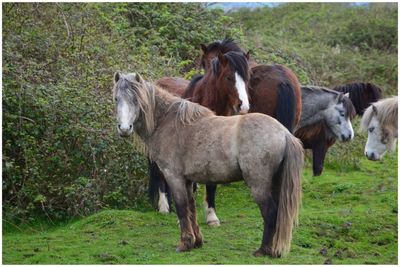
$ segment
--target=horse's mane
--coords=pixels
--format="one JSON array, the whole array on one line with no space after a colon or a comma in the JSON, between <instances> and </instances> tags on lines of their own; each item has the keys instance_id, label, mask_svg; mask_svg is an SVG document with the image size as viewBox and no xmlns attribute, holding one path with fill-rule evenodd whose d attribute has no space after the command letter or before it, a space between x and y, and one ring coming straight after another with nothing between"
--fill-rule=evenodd
<instances>
[{"instance_id":1,"label":"horse's mane","mask_svg":"<svg viewBox=\"0 0 400 267\"><path fill-rule=\"evenodd\" d=\"M362 115L365 108L369 106L370 103L377 102L381 98L382 94L382 90L377 86L371 83L351 83L337 86L333 88L333 90L345 93L349 93L349 96L355 108L356 108L357 114Z\"/></svg>"},{"instance_id":2,"label":"horse's mane","mask_svg":"<svg viewBox=\"0 0 400 267\"><path fill-rule=\"evenodd\" d=\"M146 130L149 134L153 132L154 128L154 115L155 95L156 87L152 83L144 81L139 74L120 74L120 78L114 87L114 95L116 92L117 88L122 92L120 93L129 96L126 98L132 100L137 98L137 103L143 115ZM136 104L135 102L131 104Z\"/></svg>"},{"instance_id":3,"label":"horse's mane","mask_svg":"<svg viewBox=\"0 0 400 267\"><path fill-rule=\"evenodd\" d=\"M209 53L209 51L214 51L218 52L219 51L223 54L224 54L230 51L243 52L242 50L236 42L231 38L226 38L223 40L217 41L210 44L206 47L206 49ZM205 62L204 55L202 55L201 60L201 64L204 69L205 67Z\"/></svg>"},{"instance_id":4,"label":"horse's mane","mask_svg":"<svg viewBox=\"0 0 400 267\"><path fill-rule=\"evenodd\" d=\"M350 98L342 96L343 97L339 100L342 102L345 109L345 117L348 118L352 119L354 118L356 114L356 110Z\"/></svg>"},{"instance_id":5,"label":"horse's mane","mask_svg":"<svg viewBox=\"0 0 400 267\"><path fill-rule=\"evenodd\" d=\"M183 96L182 94L182 98L190 100L194 93L195 86L204 76L205 75L197 74L193 76L189 84L185 90Z\"/></svg>"},{"instance_id":6,"label":"horse's mane","mask_svg":"<svg viewBox=\"0 0 400 267\"><path fill-rule=\"evenodd\" d=\"M210 115L214 113L210 110L198 104L189 101L184 99L180 99L175 101L174 101L169 108L168 111L173 110L171 111L176 112L176 120L182 124L183 125L189 125L193 123L199 119L208 115Z\"/></svg>"},{"instance_id":7,"label":"horse's mane","mask_svg":"<svg viewBox=\"0 0 400 267\"><path fill-rule=\"evenodd\" d=\"M304 86L301 86L301 88L302 90L306 90L313 94L319 94L328 93L336 95L340 94L339 93L328 88L320 86L308 85Z\"/></svg>"},{"instance_id":8,"label":"horse's mane","mask_svg":"<svg viewBox=\"0 0 400 267\"><path fill-rule=\"evenodd\" d=\"M328 88L319 86L308 85L306 86L301 86L302 91L308 91L309 94L312 94L319 95L328 93L336 96L340 95L340 92L335 91ZM346 111L345 113L345 117L350 119L354 118L354 117L356 113L354 106L349 98L342 95L342 97L338 101L342 102L344 107Z\"/></svg>"},{"instance_id":9,"label":"horse's mane","mask_svg":"<svg viewBox=\"0 0 400 267\"><path fill-rule=\"evenodd\" d=\"M243 79L245 82L249 81L250 76L248 62L246 57L243 52L231 51L226 53L225 52L224 56L229 63L228 64L232 66L238 73ZM212 63L212 70L215 75L217 75L218 74L220 70L221 64L217 57L212 60L211 65Z\"/></svg>"},{"instance_id":10,"label":"horse's mane","mask_svg":"<svg viewBox=\"0 0 400 267\"><path fill-rule=\"evenodd\" d=\"M397 130L398 122L398 98L396 95L395 97L387 98L371 104L365 111L363 116L361 120L361 129L367 130L368 126L370 123L371 119L375 116L382 127L394 125ZM375 106L376 111L376 115L373 109Z\"/></svg>"}]
</instances>

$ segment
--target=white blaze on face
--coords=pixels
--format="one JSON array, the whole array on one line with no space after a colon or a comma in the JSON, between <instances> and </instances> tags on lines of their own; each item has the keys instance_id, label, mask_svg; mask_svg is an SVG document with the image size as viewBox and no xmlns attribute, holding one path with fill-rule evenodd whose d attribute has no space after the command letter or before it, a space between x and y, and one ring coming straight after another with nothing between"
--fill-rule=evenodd
<instances>
[{"instance_id":1,"label":"white blaze on face","mask_svg":"<svg viewBox=\"0 0 400 267\"><path fill-rule=\"evenodd\" d=\"M120 102L118 105L118 112L119 118L120 130L125 131L129 130L132 123L133 117L133 113L128 104L127 101L123 100L120 100Z\"/></svg>"},{"instance_id":2,"label":"white blaze on face","mask_svg":"<svg viewBox=\"0 0 400 267\"><path fill-rule=\"evenodd\" d=\"M249 107L249 102L248 95L246 90L245 83L241 76L236 72L235 73L235 79L236 83L235 86L238 92L239 98L242 102L241 106L240 107L240 113L246 113L249 111L250 105Z\"/></svg>"},{"instance_id":3,"label":"white blaze on face","mask_svg":"<svg viewBox=\"0 0 400 267\"><path fill-rule=\"evenodd\" d=\"M328 109L327 110L326 114L328 118L327 119L328 124L331 129L336 136L340 141L347 141L353 139L354 135L354 131L350 119L345 117L345 109L343 103L342 103L335 105Z\"/></svg>"}]
</instances>

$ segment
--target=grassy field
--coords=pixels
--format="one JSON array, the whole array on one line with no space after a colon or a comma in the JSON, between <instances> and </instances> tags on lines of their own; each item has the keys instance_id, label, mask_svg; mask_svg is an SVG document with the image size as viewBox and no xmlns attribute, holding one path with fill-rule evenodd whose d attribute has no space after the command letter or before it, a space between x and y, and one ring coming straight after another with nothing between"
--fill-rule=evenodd
<instances>
[{"instance_id":1,"label":"grassy field","mask_svg":"<svg viewBox=\"0 0 400 267\"><path fill-rule=\"evenodd\" d=\"M287 257L275 259L269 258L256 258L250 255L260 244L262 232L262 218L244 183L237 183L219 187L217 198L218 213L221 220L221 227L211 228L205 225L202 204L204 186L197 194L200 226L206 241L203 248L184 253L176 253L175 248L179 235L176 214L162 215L150 209L140 211L128 210L107 210L71 223L60 226L44 227L39 226L16 228L7 225L3 225L3 264L185 264L321 264L325 263L340 264L397 264L397 154L390 154L381 162L371 162L365 159L361 160L361 171L345 172L340 173L332 169L326 169L321 177L312 177L309 164L304 171L303 186L303 200L299 225L295 230L290 253Z\"/></svg>"}]
</instances>

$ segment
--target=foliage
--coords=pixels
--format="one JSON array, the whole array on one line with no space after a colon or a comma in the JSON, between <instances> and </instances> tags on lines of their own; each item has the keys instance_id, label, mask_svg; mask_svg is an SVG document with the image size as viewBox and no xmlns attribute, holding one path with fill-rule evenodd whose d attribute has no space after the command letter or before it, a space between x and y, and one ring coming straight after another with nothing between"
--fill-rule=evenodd
<instances>
[{"instance_id":1,"label":"foliage","mask_svg":"<svg viewBox=\"0 0 400 267\"><path fill-rule=\"evenodd\" d=\"M232 19L223 15L221 11L204 9L200 4L120 3L109 4L104 3L4 3L3 8L3 210L6 219L23 221L41 215L51 219L86 215L105 207L124 208L138 206L143 202L147 181L147 161L144 156L143 146L138 139L122 140L115 133L111 92L113 73L118 70L139 71L148 79L155 79L164 76L181 75L194 68L200 42L208 42L225 35L236 37L241 35L237 29L228 27Z\"/></svg>"},{"instance_id":2,"label":"foliage","mask_svg":"<svg viewBox=\"0 0 400 267\"><path fill-rule=\"evenodd\" d=\"M244 9L240 10L232 15L236 19L241 22L243 31L246 36L245 45L252 51L255 58L262 62L285 64L293 69L303 84L312 84L332 87L339 84L362 81L375 83L383 88L385 96L397 93L397 5L388 3L371 3L367 7L352 6L340 3L290 3L271 8L260 8L250 12Z\"/></svg>"}]
</instances>

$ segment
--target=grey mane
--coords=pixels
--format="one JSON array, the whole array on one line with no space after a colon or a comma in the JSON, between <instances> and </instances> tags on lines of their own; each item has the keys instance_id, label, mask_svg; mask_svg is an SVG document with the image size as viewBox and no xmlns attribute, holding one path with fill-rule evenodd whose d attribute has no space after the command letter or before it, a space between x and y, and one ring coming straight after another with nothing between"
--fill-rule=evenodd
<instances>
[{"instance_id":1,"label":"grey mane","mask_svg":"<svg viewBox=\"0 0 400 267\"><path fill-rule=\"evenodd\" d=\"M302 128L323 120L323 116L322 112L333 104L340 93L324 87L312 86L311 84L306 86L301 86L302 100L302 109L301 118L299 124L297 128Z\"/></svg>"}]
</instances>

